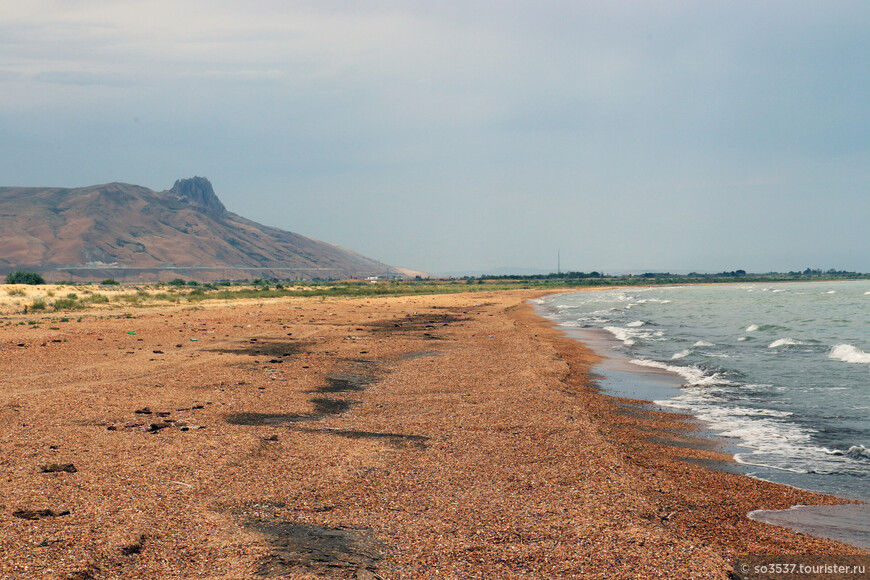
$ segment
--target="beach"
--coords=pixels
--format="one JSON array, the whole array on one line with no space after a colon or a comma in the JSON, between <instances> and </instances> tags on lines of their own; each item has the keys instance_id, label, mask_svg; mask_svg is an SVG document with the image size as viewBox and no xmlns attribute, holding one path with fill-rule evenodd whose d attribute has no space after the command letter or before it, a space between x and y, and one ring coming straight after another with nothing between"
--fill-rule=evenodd
<instances>
[{"instance_id":1,"label":"beach","mask_svg":"<svg viewBox=\"0 0 870 580\"><path fill-rule=\"evenodd\" d=\"M713 441L695 436L699 428L688 416L666 412L651 404L610 397L596 390L591 374L596 355L537 315L527 302L542 292L512 291L361 299L285 299L55 314L7 314L0 329L0 432L3 485L0 494L0 578L520 578L729 578L732 556L751 554L835 555L864 554L860 549L749 519L748 512L846 501L728 472L730 456Z\"/></svg>"}]
</instances>

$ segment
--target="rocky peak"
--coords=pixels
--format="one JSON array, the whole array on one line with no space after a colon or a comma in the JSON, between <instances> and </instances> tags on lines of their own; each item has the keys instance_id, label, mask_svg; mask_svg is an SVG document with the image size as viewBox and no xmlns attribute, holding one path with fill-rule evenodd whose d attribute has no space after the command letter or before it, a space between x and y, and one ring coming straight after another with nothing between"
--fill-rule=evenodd
<instances>
[{"instance_id":1,"label":"rocky peak","mask_svg":"<svg viewBox=\"0 0 870 580\"><path fill-rule=\"evenodd\" d=\"M227 213L225 207L216 195L210 182L206 177L194 177L185 179L178 179L169 191L169 193L194 206L204 213L213 217L224 217Z\"/></svg>"}]
</instances>

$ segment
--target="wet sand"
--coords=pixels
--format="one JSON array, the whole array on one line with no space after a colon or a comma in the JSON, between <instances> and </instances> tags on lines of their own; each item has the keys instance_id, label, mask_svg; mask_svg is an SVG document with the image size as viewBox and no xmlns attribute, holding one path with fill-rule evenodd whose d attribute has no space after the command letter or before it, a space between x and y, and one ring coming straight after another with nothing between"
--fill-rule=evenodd
<instances>
[{"instance_id":1,"label":"wet sand","mask_svg":"<svg viewBox=\"0 0 870 580\"><path fill-rule=\"evenodd\" d=\"M540 294L515 292L346 300L287 300L85 313L60 323L60 315L8 316L0 331L0 443L0 578L514 578L728 578L732 554L862 554L859 549L748 519L749 511L841 501L706 467L728 463L728 454L691 436L694 426L683 417L599 394L589 380L594 354L536 317L525 301Z\"/></svg>"}]
</instances>

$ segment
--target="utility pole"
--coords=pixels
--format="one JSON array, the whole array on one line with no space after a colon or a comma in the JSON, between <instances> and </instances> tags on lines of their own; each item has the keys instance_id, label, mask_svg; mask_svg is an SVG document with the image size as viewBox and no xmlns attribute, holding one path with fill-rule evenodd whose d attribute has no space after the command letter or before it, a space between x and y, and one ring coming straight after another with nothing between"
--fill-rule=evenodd
<instances>
[{"instance_id":1,"label":"utility pole","mask_svg":"<svg viewBox=\"0 0 870 580\"><path fill-rule=\"evenodd\" d=\"M557 250L557 274L559 275L561 274L560 259L560 252L561 251Z\"/></svg>"}]
</instances>

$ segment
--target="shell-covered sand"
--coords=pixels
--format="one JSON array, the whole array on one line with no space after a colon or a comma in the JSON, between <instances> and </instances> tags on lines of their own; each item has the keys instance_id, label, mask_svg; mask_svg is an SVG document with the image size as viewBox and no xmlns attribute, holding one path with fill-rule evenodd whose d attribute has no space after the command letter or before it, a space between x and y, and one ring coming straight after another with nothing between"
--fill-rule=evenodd
<instances>
[{"instance_id":1,"label":"shell-covered sand","mask_svg":"<svg viewBox=\"0 0 870 580\"><path fill-rule=\"evenodd\" d=\"M81 312L65 320L53 314L5 315L0 331L0 578L472 578L728 578L732 554L861 554L855 548L747 519L746 512L839 500L701 467L705 460L729 460L712 443L692 440L692 427L680 417L598 394L589 380L593 354L535 317L526 301L537 293L514 292L361 299L286 299L201 306Z\"/></svg>"}]
</instances>

